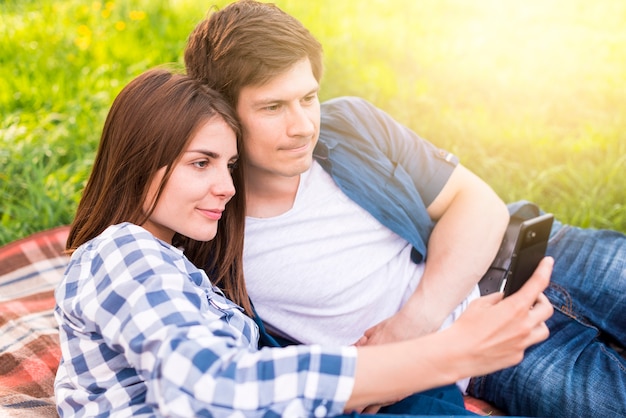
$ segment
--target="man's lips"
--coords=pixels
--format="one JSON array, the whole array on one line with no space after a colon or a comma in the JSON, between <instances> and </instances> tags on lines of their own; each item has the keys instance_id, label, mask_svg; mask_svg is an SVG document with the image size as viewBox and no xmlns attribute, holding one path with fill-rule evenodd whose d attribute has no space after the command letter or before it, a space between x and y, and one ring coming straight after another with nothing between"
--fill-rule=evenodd
<instances>
[{"instance_id":1,"label":"man's lips","mask_svg":"<svg viewBox=\"0 0 626 418\"><path fill-rule=\"evenodd\" d=\"M303 144L299 144L292 146L282 147L281 149L285 151L292 152L300 152L305 151L309 149L311 142L307 142Z\"/></svg>"}]
</instances>

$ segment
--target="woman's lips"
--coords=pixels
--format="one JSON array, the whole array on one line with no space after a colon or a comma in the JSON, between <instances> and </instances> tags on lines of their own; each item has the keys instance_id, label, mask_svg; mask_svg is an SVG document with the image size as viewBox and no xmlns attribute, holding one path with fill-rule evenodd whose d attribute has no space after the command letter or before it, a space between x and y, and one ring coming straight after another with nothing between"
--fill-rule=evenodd
<instances>
[{"instance_id":1,"label":"woman's lips","mask_svg":"<svg viewBox=\"0 0 626 418\"><path fill-rule=\"evenodd\" d=\"M202 215L203 214L206 217L212 220L220 220L222 216L223 210L215 209L198 209Z\"/></svg>"}]
</instances>

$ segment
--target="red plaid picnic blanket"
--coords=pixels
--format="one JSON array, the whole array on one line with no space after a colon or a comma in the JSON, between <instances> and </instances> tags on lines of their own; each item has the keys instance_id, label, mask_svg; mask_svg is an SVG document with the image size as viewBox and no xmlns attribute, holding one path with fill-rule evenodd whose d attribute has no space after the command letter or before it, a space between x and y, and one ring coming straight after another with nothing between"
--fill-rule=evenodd
<instances>
[{"instance_id":1,"label":"red plaid picnic blanket","mask_svg":"<svg viewBox=\"0 0 626 418\"><path fill-rule=\"evenodd\" d=\"M63 251L69 231L68 225L34 234L28 237L0 247L0 417L58 417L54 401L54 380L60 359L60 351L57 324L53 314L55 304L54 289L61 279L69 258ZM501 415L500 411L483 401L470 397L465 397L466 409L481 415Z\"/></svg>"},{"instance_id":2,"label":"red plaid picnic blanket","mask_svg":"<svg viewBox=\"0 0 626 418\"><path fill-rule=\"evenodd\" d=\"M54 289L61 279L69 258L63 252L70 227L61 227L38 233L0 248L0 417L57 417L53 394L53 382L60 358L57 324L53 314L54 304Z\"/></svg>"}]
</instances>

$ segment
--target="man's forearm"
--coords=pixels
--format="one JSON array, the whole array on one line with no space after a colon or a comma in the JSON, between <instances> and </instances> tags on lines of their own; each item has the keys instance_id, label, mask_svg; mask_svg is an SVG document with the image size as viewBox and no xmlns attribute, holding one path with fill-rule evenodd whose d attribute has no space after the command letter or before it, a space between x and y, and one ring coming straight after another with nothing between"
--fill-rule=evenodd
<instances>
[{"instance_id":1,"label":"man's forearm","mask_svg":"<svg viewBox=\"0 0 626 418\"><path fill-rule=\"evenodd\" d=\"M404 314L417 315L431 327L430 331L436 330L455 307L465 299L488 268L498 250L509 220L509 215L505 203L483 182L465 169L462 185L442 211L429 240L427 260L423 277L415 292L403 309Z\"/></svg>"}]
</instances>

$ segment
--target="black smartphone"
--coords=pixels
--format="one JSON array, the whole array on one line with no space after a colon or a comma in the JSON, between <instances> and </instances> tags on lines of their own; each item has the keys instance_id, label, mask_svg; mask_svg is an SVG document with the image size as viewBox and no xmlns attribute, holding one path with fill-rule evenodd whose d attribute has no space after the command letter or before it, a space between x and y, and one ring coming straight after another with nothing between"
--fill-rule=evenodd
<instances>
[{"instance_id":1,"label":"black smartphone","mask_svg":"<svg viewBox=\"0 0 626 418\"><path fill-rule=\"evenodd\" d=\"M526 220L511 220L500 248L489 269L479 283L481 295L485 295L497 291L503 291L505 297L510 295L519 290L532 274L545 254L550 233L554 218L552 214L545 214Z\"/></svg>"},{"instance_id":2,"label":"black smartphone","mask_svg":"<svg viewBox=\"0 0 626 418\"><path fill-rule=\"evenodd\" d=\"M522 222L511 259L511 263L507 276L504 280L502 286L504 293L504 298L519 290L530 277L537 267L540 261L544 258L553 222L553 214L545 214Z\"/></svg>"}]
</instances>

